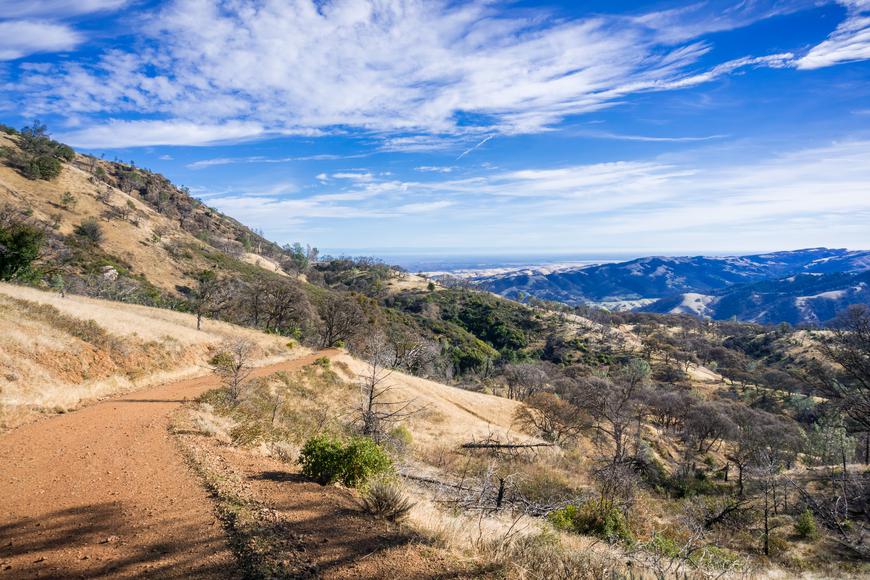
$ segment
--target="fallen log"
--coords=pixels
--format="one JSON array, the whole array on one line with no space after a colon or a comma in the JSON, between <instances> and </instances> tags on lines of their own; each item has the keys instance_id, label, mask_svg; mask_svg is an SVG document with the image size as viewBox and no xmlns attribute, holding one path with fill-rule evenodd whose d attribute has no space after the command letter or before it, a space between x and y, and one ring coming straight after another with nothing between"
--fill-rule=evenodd
<instances>
[{"instance_id":1,"label":"fallen log","mask_svg":"<svg viewBox=\"0 0 870 580\"><path fill-rule=\"evenodd\" d=\"M554 443L541 443L519 444L498 443L488 442L471 442L462 444L460 447L464 449L522 449L527 448L550 447L556 446Z\"/></svg>"}]
</instances>

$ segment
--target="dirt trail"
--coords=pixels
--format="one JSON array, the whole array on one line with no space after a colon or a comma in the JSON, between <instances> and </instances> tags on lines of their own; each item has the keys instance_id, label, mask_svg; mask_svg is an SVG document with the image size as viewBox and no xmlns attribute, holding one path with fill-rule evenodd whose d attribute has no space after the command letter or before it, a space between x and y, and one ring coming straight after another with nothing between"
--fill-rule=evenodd
<instances>
[{"instance_id":1,"label":"dirt trail","mask_svg":"<svg viewBox=\"0 0 870 580\"><path fill-rule=\"evenodd\" d=\"M138 391L67 414L20 428L0 438L0 578L63 577L98 577L221 578L234 577L235 563L209 497L182 458L168 428L170 413L185 401L219 384L212 375ZM254 376L298 369L325 355L334 357L339 351L327 351L255 370Z\"/></svg>"}]
</instances>

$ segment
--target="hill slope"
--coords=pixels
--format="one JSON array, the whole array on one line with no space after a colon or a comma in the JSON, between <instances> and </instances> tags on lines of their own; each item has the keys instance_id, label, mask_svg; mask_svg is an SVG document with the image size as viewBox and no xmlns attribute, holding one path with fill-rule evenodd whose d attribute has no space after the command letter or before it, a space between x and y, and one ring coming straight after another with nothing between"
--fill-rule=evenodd
<instances>
[{"instance_id":1,"label":"hill slope","mask_svg":"<svg viewBox=\"0 0 870 580\"><path fill-rule=\"evenodd\" d=\"M610 307L641 308L657 300L663 301L648 309L654 312L676 312L706 315L710 310L711 296L717 296L729 288L805 274L836 274L870 270L870 252L839 249L814 248L803 250L744 256L710 257L648 257L625 262L600 265L541 274L527 273L479 278L476 284L504 296L515 298L524 293L538 298L571 304L590 303ZM829 318L818 316L809 310L796 309L793 313L785 313L778 317L779 308L768 307L766 315L732 307L722 308L723 315L712 314L716 318L735 316L742 320L762 320L766 322L815 322ZM845 292L843 303L849 303L851 293ZM831 285L844 278L829 278Z\"/></svg>"},{"instance_id":2,"label":"hill slope","mask_svg":"<svg viewBox=\"0 0 870 580\"><path fill-rule=\"evenodd\" d=\"M851 304L870 304L870 272L840 272L827 274L808 273L733 287L711 294L688 293L656 301L643 309L648 312L693 314L718 320L735 319L766 324L785 322L792 324L823 324L831 321L840 312Z\"/></svg>"}]
</instances>

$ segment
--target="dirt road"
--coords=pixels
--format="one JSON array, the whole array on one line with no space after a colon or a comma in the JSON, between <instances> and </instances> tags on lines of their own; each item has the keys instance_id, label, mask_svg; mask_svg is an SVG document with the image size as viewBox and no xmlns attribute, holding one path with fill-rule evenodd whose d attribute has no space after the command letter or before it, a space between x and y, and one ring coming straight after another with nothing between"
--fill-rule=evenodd
<instances>
[{"instance_id":1,"label":"dirt road","mask_svg":"<svg viewBox=\"0 0 870 580\"><path fill-rule=\"evenodd\" d=\"M0 578L92 578L97 577L234 578L234 560L207 494L184 462L167 427L171 412L186 400L218 385L218 380L210 375L136 392L21 428L0 438ZM327 351L255 370L254 377L282 370L295 370L325 355L334 356L338 351Z\"/></svg>"}]
</instances>

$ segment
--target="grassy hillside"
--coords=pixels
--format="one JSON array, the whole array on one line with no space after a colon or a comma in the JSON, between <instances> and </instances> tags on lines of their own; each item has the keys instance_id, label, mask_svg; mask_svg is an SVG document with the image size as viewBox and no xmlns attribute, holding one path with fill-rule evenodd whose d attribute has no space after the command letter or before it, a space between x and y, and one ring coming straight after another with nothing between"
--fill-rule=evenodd
<instances>
[{"instance_id":1,"label":"grassy hillside","mask_svg":"<svg viewBox=\"0 0 870 580\"><path fill-rule=\"evenodd\" d=\"M191 407L189 420L209 453L251 461L262 452L287 464L293 478L301 477L295 462L310 440L333 452L349 441L375 456L384 452L424 513L415 515L420 536L511 577L539 567L570 578L629 559L654 572L688 570L701 575L771 567L863 570L867 475L870 435L860 365L869 349L855 340L870 314L857 310L845 331L807 332L781 326L702 321L691 316L609 312L531 300L525 305L470 288L444 287L367 258L323 258L307 247L279 248L148 170L78 155L41 135L13 133L0 137L0 276L15 283L0 287L0 354L4 369L0 384L6 423L16 423L23 412L70 408L90 398L193 372L216 353L233 369L225 340L242 337L256 344L255 358L291 355L300 348L343 348L353 356L321 361L302 376L279 375L256 381L234 380ZM587 551L592 537L607 543L603 560ZM518 520L528 522L523 541L511 533ZM811 534L798 526L808 512L817 530ZM474 527L491 530L475 540L465 532Z\"/></svg>"},{"instance_id":2,"label":"grassy hillside","mask_svg":"<svg viewBox=\"0 0 870 580\"><path fill-rule=\"evenodd\" d=\"M0 430L34 418L37 413L67 411L89 401L120 392L208 372L207 361L224 342L243 339L256 344L255 356L259 363L303 353L304 349L287 349L287 340L215 321L208 321L201 331L196 331L193 316L160 309L104 301L75 296L62 297L56 293L0 283Z\"/></svg>"}]
</instances>

